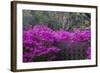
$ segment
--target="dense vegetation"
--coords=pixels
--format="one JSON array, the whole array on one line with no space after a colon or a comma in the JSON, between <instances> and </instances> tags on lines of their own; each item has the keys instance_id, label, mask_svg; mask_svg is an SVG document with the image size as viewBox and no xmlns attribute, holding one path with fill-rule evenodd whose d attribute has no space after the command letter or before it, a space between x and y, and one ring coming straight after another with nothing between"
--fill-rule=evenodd
<instances>
[{"instance_id":1,"label":"dense vegetation","mask_svg":"<svg viewBox=\"0 0 100 73\"><path fill-rule=\"evenodd\" d=\"M90 24L91 15L88 13L81 13L63 12L45 11L39 11L23 10L23 44L23 62L48 61L68 60L74 60L87 59L91 59L91 33Z\"/></svg>"},{"instance_id":2,"label":"dense vegetation","mask_svg":"<svg viewBox=\"0 0 100 73\"><path fill-rule=\"evenodd\" d=\"M74 29L74 28L78 28L83 29L88 28L86 27L90 28L90 23L91 25L90 20L91 22L90 18L91 20L91 15L88 13L77 13L73 12L75 13L69 12L62 12L48 11L35 11L27 10L23 10L23 24L26 25L32 25L43 24L47 25L51 28L55 30L57 30L63 28L65 30L70 31Z\"/></svg>"}]
</instances>

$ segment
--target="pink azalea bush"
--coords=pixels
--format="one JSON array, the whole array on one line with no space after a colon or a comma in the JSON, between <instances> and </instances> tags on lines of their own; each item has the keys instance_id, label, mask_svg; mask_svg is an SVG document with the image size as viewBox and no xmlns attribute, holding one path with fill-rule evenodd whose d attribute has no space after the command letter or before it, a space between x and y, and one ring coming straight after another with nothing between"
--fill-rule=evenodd
<instances>
[{"instance_id":1,"label":"pink azalea bush","mask_svg":"<svg viewBox=\"0 0 100 73\"><path fill-rule=\"evenodd\" d=\"M92 49L89 49L91 45L90 46L91 40L91 34L90 30L79 31L67 32L69 31L59 30L55 31L48 27L49 26L43 25L36 25L33 27L34 26L30 26L23 31L23 62L27 62L42 61L54 61L63 59L61 53L63 54L67 54L68 52L65 50L70 49L85 49L85 52L82 52L81 51L82 55L85 53L85 55L84 59L91 59L90 54L91 56L91 54L90 50ZM65 57L67 57L66 55Z\"/></svg>"}]
</instances>

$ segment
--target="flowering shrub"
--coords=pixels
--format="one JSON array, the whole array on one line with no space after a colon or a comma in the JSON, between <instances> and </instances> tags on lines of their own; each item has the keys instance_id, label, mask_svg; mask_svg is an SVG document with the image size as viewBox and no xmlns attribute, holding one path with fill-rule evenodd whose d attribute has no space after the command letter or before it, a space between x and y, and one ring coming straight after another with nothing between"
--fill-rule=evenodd
<instances>
[{"instance_id":1,"label":"flowering shrub","mask_svg":"<svg viewBox=\"0 0 100 73\"><path fill-rule=\"evenodd\" d=\"M57 53L61 50L60 49L54 46L53 45L55 40L54 39L53 34L53 30L52 30L49 28L43 25L39 26L41 25L38 25L34 26L35 27L29 29L29 30L23 32L23 48L24 46L23 61L26 62L31 62L37 60L41 60L39 61L44 60L54 60L58 57L56 57Z\"/></svg>"},{"instance_id":2,"label":"flowering shrub","mask_svg":"<svg viewBox=\"0 0 100 73\"><path fill-rule=\"evenodd\" d=\"M43 25L35 25L34 27L30 26L30 28L29 26L27 30L25 27L25 30L23 32L23 62L27 62L40 61L51 61L62 60L67 59L64 57L68 57L65 55L69 52L66 50L71 49L84 49L86 50L85 54L86 54L84 58L81 57L81 59L88 59L92 58L89 56L91 55L90 52L91 49L87 48L91 46L90 44L91 40L91 34L90 30L78 31L69 32L67 31L62 30L54 31L47 26ZM81 52L82 56L84 53L85 52ZM61 55L66 54L63 56Z\"/></svg>"}]
</instances>

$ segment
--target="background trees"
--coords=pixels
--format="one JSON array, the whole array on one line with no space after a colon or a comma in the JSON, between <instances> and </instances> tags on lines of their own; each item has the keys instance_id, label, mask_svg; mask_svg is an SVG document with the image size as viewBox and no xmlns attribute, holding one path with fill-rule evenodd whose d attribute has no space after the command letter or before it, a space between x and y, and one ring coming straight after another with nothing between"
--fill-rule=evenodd
<instances>
[{"instance_id":1,"label":"background trees","mask_svg":"<svg viewBox=\"0 0 100 73\"><path fill-rule=\"evenodd\" d=\"M84 13L70 12L62 12L48 11L39 11L27 10L23 10L23 25L25 26L30 25L43 24L47 25L54 30L57 30L62 28L63 29L68 31L72 31L76 28L85 29L86 28L90 28L91 21L90 23L91 19L90 21L91 17L91 14L89 13Z\"/></svg>"}]
</instances>

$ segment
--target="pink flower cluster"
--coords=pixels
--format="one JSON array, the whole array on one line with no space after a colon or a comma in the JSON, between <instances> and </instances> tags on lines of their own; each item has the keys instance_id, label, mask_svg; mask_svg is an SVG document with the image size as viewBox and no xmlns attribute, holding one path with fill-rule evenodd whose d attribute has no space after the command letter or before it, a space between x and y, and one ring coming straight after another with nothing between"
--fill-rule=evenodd
<instances>
[{"instance_id":1,"label":"pink flower cluster","mask_svg":"<svg viewBox=\"0 0 100 73\"><path fill-rule=\"evenodd\" d=\"M91 34L90 30L78 31L69 32L67 31L61 30L55 31L51 29L47 26L43 25L35 25L33 28L32 26L28 28L23 31L23 62L27 62L42 61L53 61L60 60L61 55L60 57L59 55L61 51L62 52L63 49L75 49L79 48L80 49L84 49L82 48L86 49L86 54L88 54L84 57L87 59L89 58L90 60L90 56L88 55L91 55L89 50L90 50L92 49L88 49L91 45L90 46L91 40ZM63 53L67 54L66 51Z\"/></svg>"}]
</instances>

